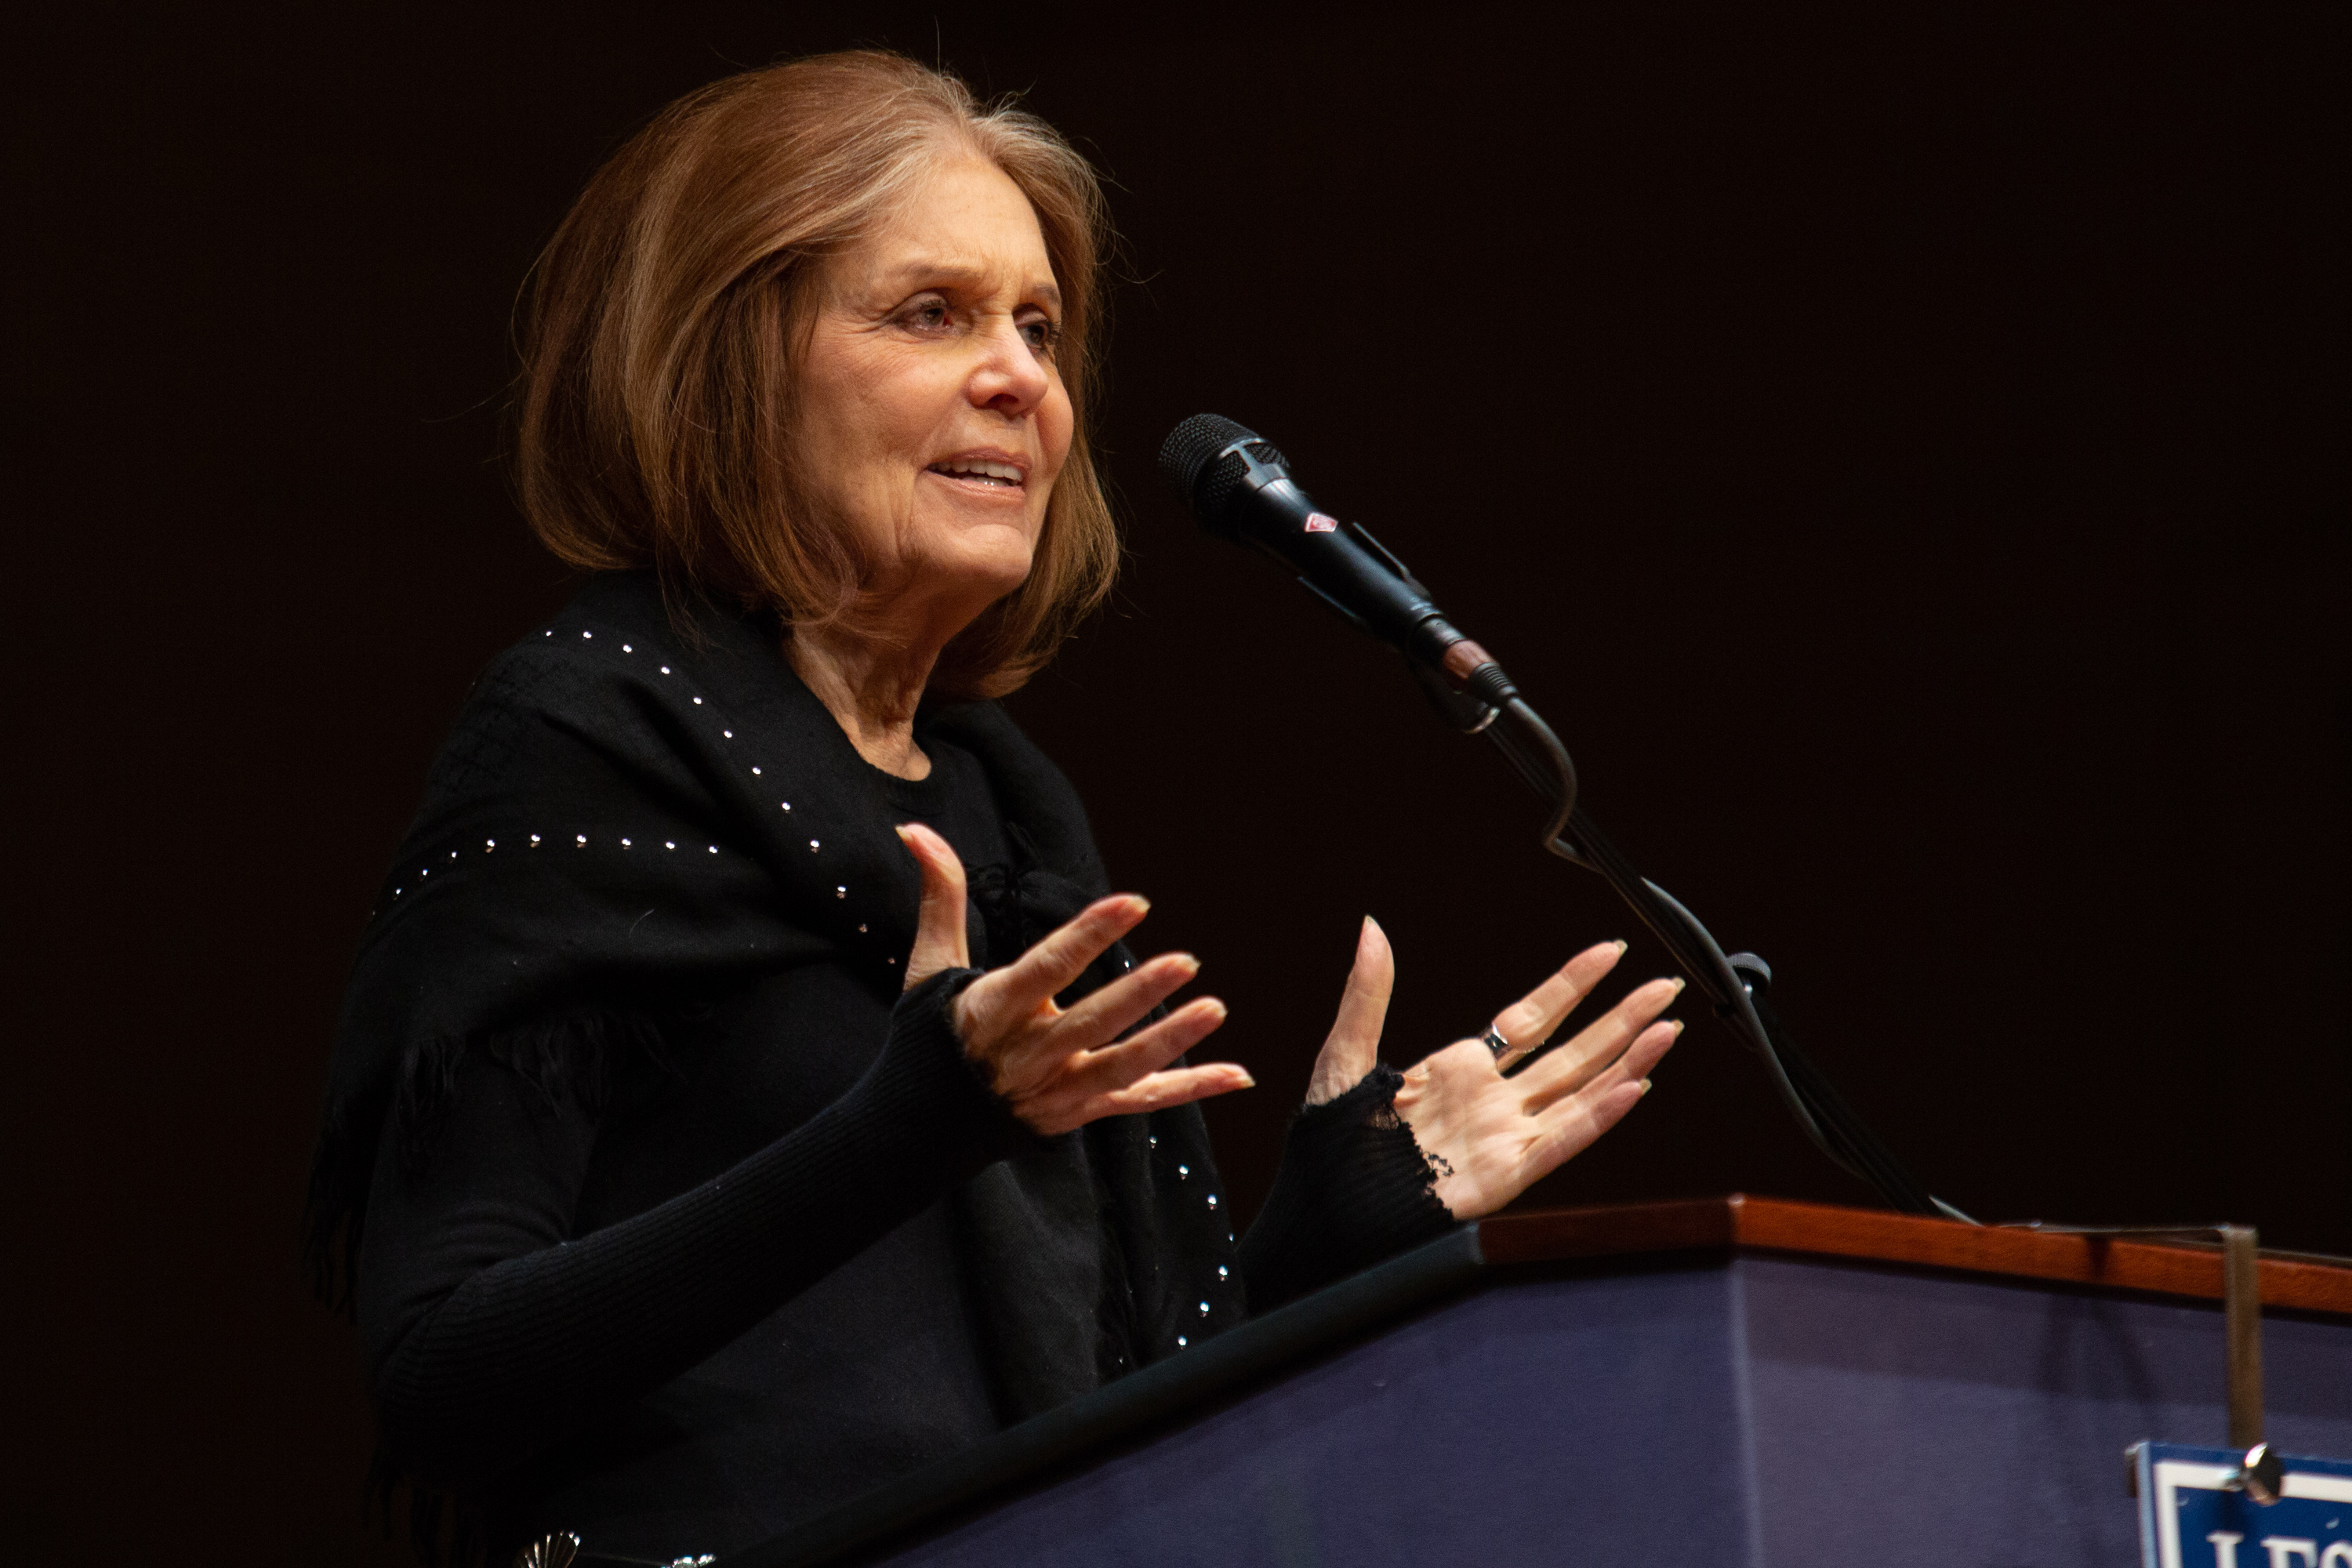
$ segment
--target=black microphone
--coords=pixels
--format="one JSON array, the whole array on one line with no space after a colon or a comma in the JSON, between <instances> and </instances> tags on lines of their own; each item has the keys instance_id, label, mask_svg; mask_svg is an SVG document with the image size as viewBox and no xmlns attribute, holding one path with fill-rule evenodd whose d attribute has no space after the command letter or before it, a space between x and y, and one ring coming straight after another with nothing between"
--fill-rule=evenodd
<instances>
[{"instance_id":1,"label":"black microphone","mask_svg":"<svg viewBox=\"0 0 2352 1568\"><path fill-rule=\"evenodd\" d=\"M1442 673L1462 694L1490 710L1502 708L1517 696L1517 689L1492 657L1447 622L1402 563L1361 528L1320 511L1293 479L1282 454L1264 438L1232 420L1202 413L1181 422L1167 437L1158 457L1161 476L1207 531L1232 542L1255 544L1291 566L1304 584L1355 624L1402 652L1417 668Z\"/></svg>"}]
</instances>

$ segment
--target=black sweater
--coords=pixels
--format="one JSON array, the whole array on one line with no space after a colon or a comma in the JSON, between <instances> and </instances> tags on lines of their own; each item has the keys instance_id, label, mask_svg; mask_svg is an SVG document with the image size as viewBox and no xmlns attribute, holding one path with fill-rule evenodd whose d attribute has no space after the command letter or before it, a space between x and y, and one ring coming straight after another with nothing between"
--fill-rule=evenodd
<instances>
[{"instance_id":1,"label":"black sweater","mask_svg":"<svg viewBox=\"0 0 2352 1568\"><path fill-rule=\"evenodd\" d=\"M971 970L898 994L918 882L889 826L915 816L939 826L972 866L974 963L1003 963L1108 886L1069 786L991 704L927 713L919 731L935 772L912 786L865 765L755 622L707 617L693 642L674 636L648 582L602 578L556 620L492 665L457 723L370 929L345 1008L315 1195L320 1223L355 1228L359 1321L387 1450L409 1473L478 1504L494 1553L557 1527L581 1531L593 1550L656 1559L734 1549L1152 1360L1444 1226L1412 1136L1386 1113L1391 1074L1299 1121L1267 1212L1236 1249L1200 1117L1192 1109L1109 1121L1053 1141L1031 1136L982 1086L947 1027L946 1002ZM1073 990L1091 989L1130 961L1118 948Z\"/></svg>"}]
</instances>

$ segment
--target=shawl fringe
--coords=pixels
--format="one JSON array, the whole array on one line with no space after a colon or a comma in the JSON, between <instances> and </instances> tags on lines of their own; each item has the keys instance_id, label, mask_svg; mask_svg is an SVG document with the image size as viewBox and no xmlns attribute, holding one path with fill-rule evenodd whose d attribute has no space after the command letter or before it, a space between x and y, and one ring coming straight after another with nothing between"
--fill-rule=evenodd
<instances>
[{"instance_id":1,"label":"shawl fringe","mask_svg":"<svg viewBox=\"0 0 2352 1568\"><path fill-rule=\"evenodd\" d=\"M398 1540L402 1533L402 1500L405 1499L405 1534L410 1552L428 1568L492 1568L485 1514L478 1501L465 1495L424 1485L402 1469L379 1440L365 1481L364 1515L387 1540Z\"/></svg>"}]
</instances>

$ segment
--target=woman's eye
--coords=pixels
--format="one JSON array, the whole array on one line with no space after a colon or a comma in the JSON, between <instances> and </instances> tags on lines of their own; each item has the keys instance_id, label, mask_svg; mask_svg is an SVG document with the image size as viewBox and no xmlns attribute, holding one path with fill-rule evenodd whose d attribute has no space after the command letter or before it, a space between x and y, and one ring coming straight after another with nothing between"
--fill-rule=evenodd
<instances>
[{"instance_id":1,"label":"woman's eye","mask_svg":"<svg viewBox=\"0 0 2352 1568\"><path fill-rule=\"evenodd\" d=\"M1023 336L1034 352L1043 357L1052 353L1060 335L1060 329L1057 324L1047 319L1038 318L1022 323L1019 329Z\"/></svg>"},{"instance_id":2,"label":"woman's eye","mask_svg":"<svg viewBox=\"0 0 2352 1568\"><path fill-rule=\"evenodd\" d=\"M941 331L950 325L950 313L945 301L935 299L928 299L915 303L908 308L904 318L908 324L919 330L929 331Z\"/></svg>"}]
</instances>

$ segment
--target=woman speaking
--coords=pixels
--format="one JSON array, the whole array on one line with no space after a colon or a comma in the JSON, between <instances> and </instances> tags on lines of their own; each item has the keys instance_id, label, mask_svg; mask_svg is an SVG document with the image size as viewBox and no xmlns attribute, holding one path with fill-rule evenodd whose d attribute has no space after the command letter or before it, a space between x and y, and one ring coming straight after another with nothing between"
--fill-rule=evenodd
<instances>
[{"instance_id":1,"label":"woman speaking","mask_svg":"<svg viewBox=\"0 0 2352 1568\"><path fill-rule=\"evenodd\" d=\"M1517 1072L1623 951L1594 946L1495 1016L1494 1028L1398 1072L1377 1063L1392 960L1369 920L1265 1211L1236 1244L1197 1100L1253 1086L1241 1066L1188 1060L1225 1016L1216 999L1176 1000L1200 967L1190 954L1129 955L1146 900L1111 890L1072 787L992 701L1035 672L1110 586L1116 534L1087 444L1104 203L1090 169L1054 131L901 58L866 52L814 58L724 79L673 105L598 173L542 256L531 282L515 460L522 507L541 542L590 578L570 606L489 665L456 723L366 930L338 1030L309 1233L327 1283L353 1300L389 1472L459 1503L492 1557L562 1529L596 1555L657 1561L737 1548L1511 1199L1626 1114L1680 1026L1659 1019L1679 984L1659 980Z\"/></svg>"}]
</instances>

